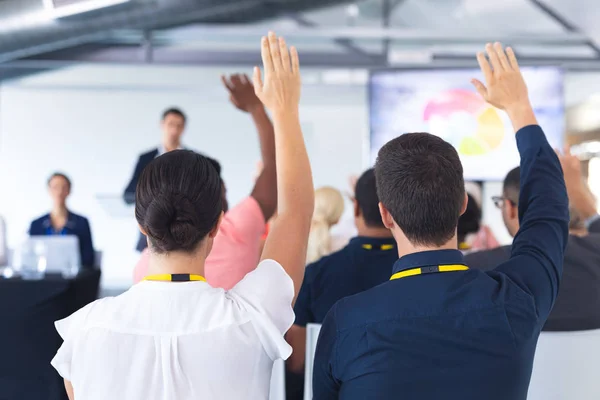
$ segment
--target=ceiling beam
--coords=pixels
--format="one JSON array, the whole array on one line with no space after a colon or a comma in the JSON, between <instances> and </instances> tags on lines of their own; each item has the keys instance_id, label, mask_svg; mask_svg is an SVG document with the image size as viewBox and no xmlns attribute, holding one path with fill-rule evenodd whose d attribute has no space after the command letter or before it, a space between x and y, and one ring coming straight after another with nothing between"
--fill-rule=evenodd
<instances>
[{"instance_id":1,"label":"ceiling beam","mask_svg":"<svg viewBox=\"0 0 600 400\"><path fill-rule=\"evenodd\" d=\"M558 12L540 0L529 0L534 6L564 28L569 33L583 34L582 30L576 25L571 23ZM599 59L600 57L600 49L589 37L585 44L591 48L596 54Z\"/></svg>"}]
</instances>

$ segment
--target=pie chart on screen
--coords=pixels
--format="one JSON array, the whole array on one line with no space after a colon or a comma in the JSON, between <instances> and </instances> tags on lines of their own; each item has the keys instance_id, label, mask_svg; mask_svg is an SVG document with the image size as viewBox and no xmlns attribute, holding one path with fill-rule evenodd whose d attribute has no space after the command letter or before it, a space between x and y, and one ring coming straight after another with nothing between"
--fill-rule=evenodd
<instances>
[{"instance_id":1,"label":"pie chart on screen","mask_svg":"<svg viewBox=\"0 0 600 400\"><path fill-rule=\"evenodd\" d=\"M505 137L506 128L498 110L484 101L479 95L471 91L463 89L451 89L439 93L427 102L423 115L423 120L429 123L431 133L435 134L454 145L460 155L467 156L480 156L494 150L500 146Z\"/></svg>"}]
</instances>

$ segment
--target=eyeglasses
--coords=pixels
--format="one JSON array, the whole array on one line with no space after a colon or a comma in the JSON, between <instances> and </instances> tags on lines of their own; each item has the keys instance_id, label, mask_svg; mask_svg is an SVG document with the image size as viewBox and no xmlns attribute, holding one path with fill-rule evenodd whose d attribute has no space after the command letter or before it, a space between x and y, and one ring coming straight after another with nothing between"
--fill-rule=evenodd
<instances>
[{"instance_id":1,"label":"eyeglasses","mask_svg":"<svg viewBox=\"0 0 600 400\"><path fill-rule=\"evenodd\" d=\"M493 195L492 200L497 208L502 209L504 205L505 201L507 201L513 205L513 207L517 203L505 197L501 196L494 196Z\"/></svg>"}]
</instances>

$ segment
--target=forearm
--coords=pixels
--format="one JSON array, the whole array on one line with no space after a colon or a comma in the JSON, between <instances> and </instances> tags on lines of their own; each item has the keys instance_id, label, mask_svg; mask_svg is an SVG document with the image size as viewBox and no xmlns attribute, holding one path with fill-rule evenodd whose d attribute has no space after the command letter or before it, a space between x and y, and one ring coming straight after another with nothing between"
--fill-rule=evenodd
<instances>
[{"instance_id":1,"label":"forearm","mask_svg":"<svg viewBox=\"0 0 600 400\"><path fill-rule=\"evenodd\" d=\"M278 209L279 215L295 215L306 221L306 225L310 226L310 218L313 212L314 204L312 173L301 130L297 109L293 112L280 113L274 117L276 152L278 199Z\"/></svg>"},{"instance_id":2,"label":"forearm","mask_svg":"<svg viewBox=\"0 0 600 400\"><path fill-rule=\"evenodd\" d=\"M593 196L587 188L583 181L582 181L579 187L569 191L569 201L581 216L585 220L591 218L597 214L596 201Z\"/></svg>"},{"instance_id":3,"label":"forearm","mask_svg":"<svg viewBox=\"0 0 600 400\"><path fill-rule=\"evenodd\" d=\"M270 120L262 104L261 104L251 111L252 118L258 132L263 168L259 176L256 181L251 195L256 199L260 206L266 221L270 219L274 213L277 207L277 183L275 151L275 142L273 125Z\"/></svg>"},{"instance_id":4,"label":"forearm","mask_svg":"<svg viewBox=\"0 0 600 400\"><path fill-rule=\"evenodd\" d=\"M275 168L275 148L274 127L262 104L251 111L251 115L259 136L260 150L264 168L270 167Z\"/></svg>"},{"instance_id":5,"label":"forearm","mask_svg":"<svg viewBox=\"0 0 600 400\"><path fill-rule=\"evenodd\" d=\"M538 125L532 106L528 103L525 103L518 105L511 108L506 111L510 119L514 129L515 133L520 132L518 131L527 126L534 125Z\"/></svg>"}]
</instances>

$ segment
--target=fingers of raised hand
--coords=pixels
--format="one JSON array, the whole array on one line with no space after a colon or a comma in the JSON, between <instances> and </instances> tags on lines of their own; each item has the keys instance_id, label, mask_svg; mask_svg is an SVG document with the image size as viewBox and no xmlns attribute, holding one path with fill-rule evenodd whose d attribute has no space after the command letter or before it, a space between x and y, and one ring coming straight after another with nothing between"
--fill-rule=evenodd
<instances>
[{"instance_id":1,"label":"fingers of raised hand","mask_svg":"<svg viewBox=\"0 0 600 400\"><path fill-rule=\"evenodd\" d=\"M274 69L277 72L282 71L283 67L282 57L280 50L279 41L277 37L274 32L269 32L268 41L269 39L269 45L271 57L273 63Z\"/></svg>"},{"instance_id":2,"label":"fingers of raised hand","mask_svg":"<svg viewBox=\"0 0 600 400\"><path fill-rule=\"evenodd\" d=\"M494 47L491 43L487 43L489 44L486 44L486 51L493 70L494 75L496 75L502 71L503 69L499 58L495 48Z\"/></svg>"},{"instance_id":3,"label":"fingers of raised hand","mask_svg":"<svg viewBox=\"0 0 600 400\"><path fill-rule=\"evenodd\" d=\"M290 62L290 55L284 38L283 37L279 37L279 46L282 64L282 69L287 72L291 72L292 70Z\"/></svg>"},{"instance_id":4,"label":"fingers of raised hand","mask_svg":"<svg viewBox=\"0 0 600 400\"><path fill-rule=\"evenodd\" d=\"M261 42L261 55L264 68L266 74L273 73L274 69L273 61L271 57L271 53L268 39L266 37L262 37Z\"/></svg>"},{"instance_id":5,"label":"fingers of raised hand","mask_svg":"<svg viewBox=\"0 0 600 400\"><path fill-rule=\"evenodd\" d=\"M299 58L297 50L295 46L291 46L290 51L291 61L291 65L292 71L295 75L299 75L299 71L300 67Z\"/></svg>"},{"instance_id":6,"label":"fingers of raised hand","mask_svg":"<svg viewBox=\"0 0 600 400\"><path fill-rule=\"evenodd\" d=\"M515 54L512 48L511 47L507 47L506 50L507 55L513 70L518 71L519 69L519 65Z\"/></svg>"},{"instance_id":7,"label":"fingers of raised hand","mask_svg":"<svg viewBox=\"0 0 600 400\"><path fill-rule=\"evenodd\" d=\"M501 43L497 42L494 45L494 49L498 57L500 64L502 67L504 71L511 71L512 69L511 65L509 61Z\"/></svg>"},{"instance_id":8,"label":"fingers of raised hand","mask_svg":"<svg viewBox=\"0 0 600 400\"><path fill-rule=\"evenodd\" d=\"M490 65L484 53L480 52L478 53L477 54L477 60L484 76L485 80L488 85L492 82L493 78L493 73Z\"/></svg>"}]
</instances>

